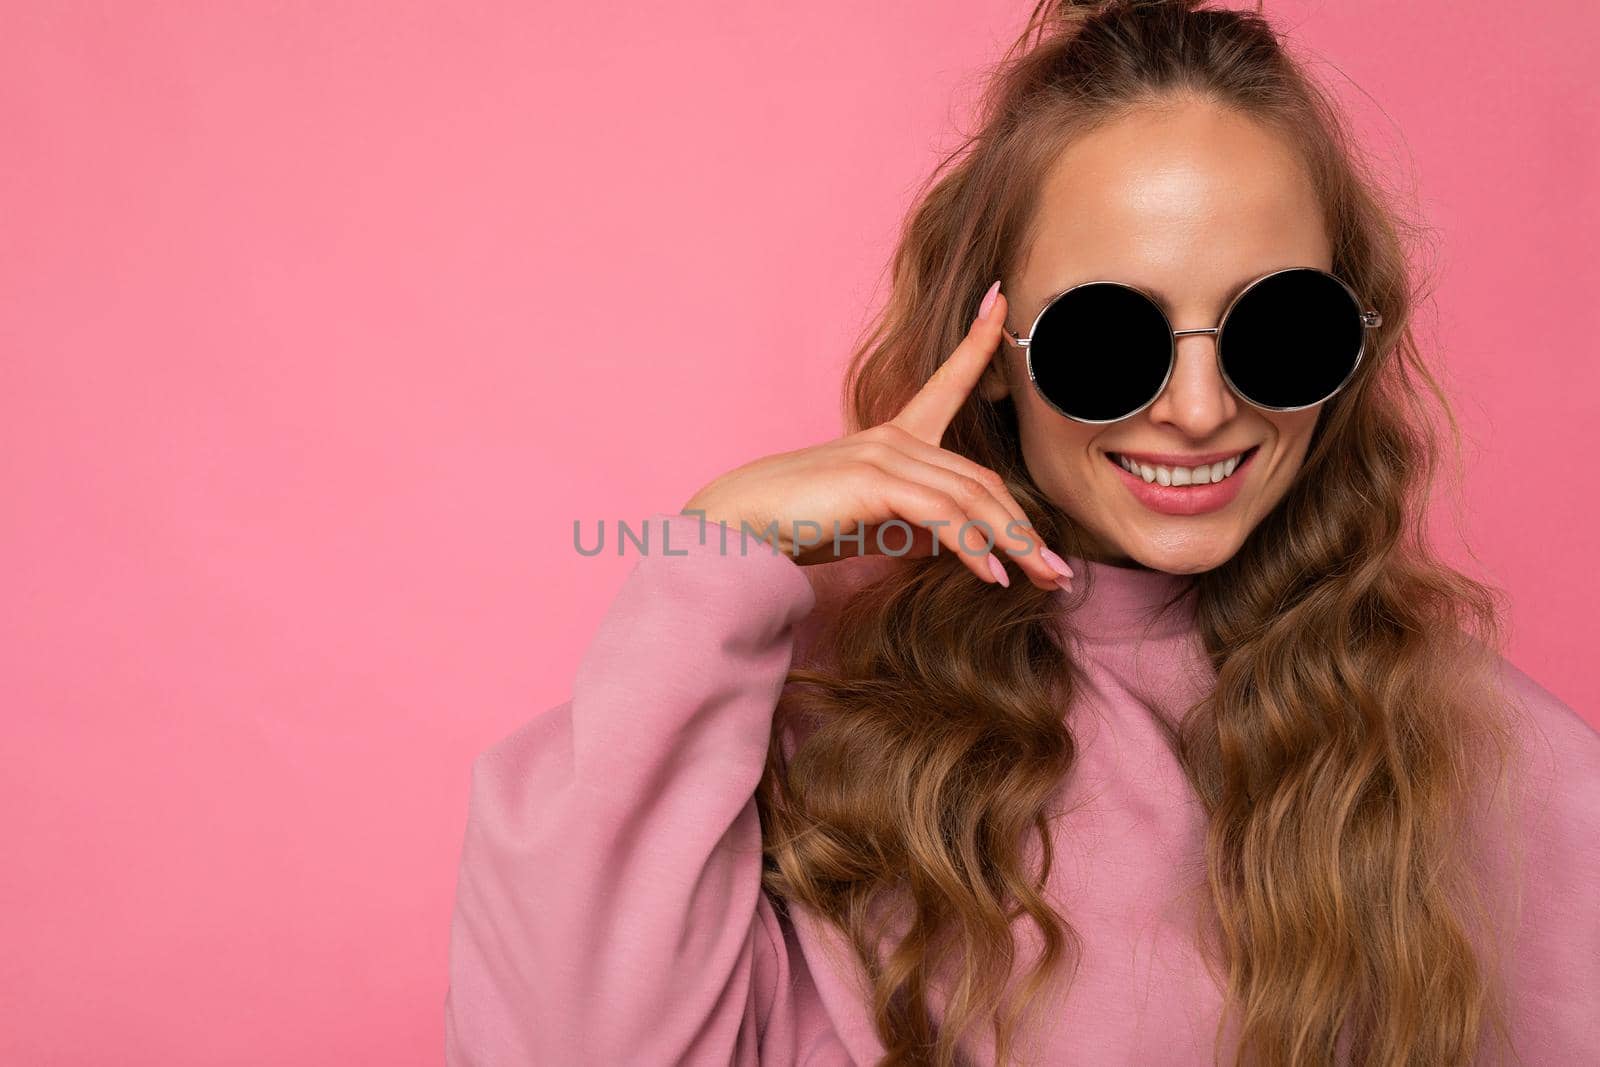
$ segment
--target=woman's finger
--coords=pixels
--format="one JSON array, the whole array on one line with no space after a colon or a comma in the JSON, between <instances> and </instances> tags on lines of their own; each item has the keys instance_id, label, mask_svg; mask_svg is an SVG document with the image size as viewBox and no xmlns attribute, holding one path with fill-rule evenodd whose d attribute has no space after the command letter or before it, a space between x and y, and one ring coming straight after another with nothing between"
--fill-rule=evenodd
<instances>
[{"instance_id":1,"label":"woman's finger","mask_svg":"<svg viewBox=\"0 0 1600 1067\"><path fill-rule=\"evenodd\" d=\"M1030 530L1032 542L1039 548L1046 548L1034 528L1033 524L998 473L962 455L940 447L930 445L901 432L889 438L888 443L924 461L958 472L986 484L1018 523Z\"/></svg>"},{"instance_id":2,"label":"woman's finger","mask_svg":"<svg viewBox=\"0 0 1600 1067\"><path fill-rule=\"evenodd\" d=\"M1003 566L994 551L986 550L985 538L978 528L965 525L973 518L955 497L934 486L879 469L877 475L880 498L893 513L914 526L928 527L939 543L960 557L962 563L984 582L1008 585Z\"/></svg>"},{"instance_id":3,"label":"woman's finger","mask_svg":"<svg viewBox=\"0 0 1600 1067\"><path fill-rule=\"evenodd\" d=\"M969 398L998 347L1007 306L1005 297L997 291L993 302L987 313L974 320L965 338L891 422L928 444L937 445L952 420Z\"/></svg>"},{"instance_id":4,"label":"woman's finger","mask_svg":"<svg viewBox=\"0 0 1600 1067\"><path fill-rule=\"evenodd\" d=\"M1044 547L1013 502L1008 507L983 479L945 465L930 462L881 442L864 442L855 451L858 456L889 474L931 486L952 498L979 527L980 535L992 539L995 547L1006 552L1038 588L1056 589L1064 575L1053 567L1041 551ZM980 472L984 468L969 464Z\"/></svg>"}]
</instances>

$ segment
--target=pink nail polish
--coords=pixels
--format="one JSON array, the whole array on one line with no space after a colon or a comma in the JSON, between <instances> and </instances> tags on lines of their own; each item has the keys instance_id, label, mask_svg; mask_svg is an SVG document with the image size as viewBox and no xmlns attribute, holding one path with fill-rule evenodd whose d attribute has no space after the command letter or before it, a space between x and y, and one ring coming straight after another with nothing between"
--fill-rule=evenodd
<instances>
[{"instance_id":1,"label":"pink nail polish","mask_svg":"<svg viewBox=\"0 0 1600 1067\"><path fill-rule=\"evenodd\" d=\"M1068 564L1056 553L1046 547L1041 547L1040 554L1047 564L1059 574L1068 578L1073 577L1074 573Z\"/></svg>"},{"instance_id":2,"label":"pink nail polish","mask_svg":"<svg viewBox=\"0 0 1600 1067\"><path fill-rule=\"evenodd\" d=\"M996 299L999 289L1001 283L1001 279L996 279L991 285L987 291L980 306L979 315L979 319L986 318Z\"/></svg>"},{"instance_id":3,"label":"pink nail polish","mask_svg":"<svg viewBox=\"0 0 1600 1067\"><path fill-rule=\"evenodd\" d=\"M993 573L999 583L1005 587L1009 587L1009 579L1004 567L995 555L991 553L986 557L990 571Z\"/></svg>"},{"instance_id":4,"label":"pink nail polish","mask_svg":"<svg viewBox=\"0 0 1600 1067\"><path fill-rule=\"evenodd\" d=\"M1073 584L1070 578L1062 578L1057 584L1060 589L1066 592L1071 592L1073 588Z\"/></svg>"}]
</instances>

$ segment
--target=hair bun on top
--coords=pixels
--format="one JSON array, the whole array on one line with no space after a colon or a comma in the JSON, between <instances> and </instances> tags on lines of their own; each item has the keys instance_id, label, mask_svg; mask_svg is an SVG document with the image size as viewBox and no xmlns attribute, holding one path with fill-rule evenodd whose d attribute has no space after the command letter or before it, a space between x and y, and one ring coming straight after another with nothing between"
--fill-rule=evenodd
<instances>
[{"instance_id":1,"label":"hair bun on top","mask_svg":"<svg viewBox=\"0 0 1600 1067\"><path fill-rule=\"evenodd\" d=\"M1057 0L1058 9L1064 13L1083 14L1096 14L1113 9L1125 10L1142 8L1175 7L1187 10L1195 10L1206 0Z\"/></svg>"}]
</instances>

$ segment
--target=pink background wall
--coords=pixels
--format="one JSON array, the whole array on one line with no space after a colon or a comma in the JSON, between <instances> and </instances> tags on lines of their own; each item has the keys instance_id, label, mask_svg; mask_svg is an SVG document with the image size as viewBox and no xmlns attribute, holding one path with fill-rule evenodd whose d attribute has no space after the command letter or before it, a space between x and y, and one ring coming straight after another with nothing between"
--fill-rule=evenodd
<instances>
[{"instance_id":1,"label":"pink background wall","mask_svg":"<svg viewBox=\"0 0 1600 1067\"><path fill-rule=\"evenodd\" d=\"M7 851L0 887L0 1062L44 1064L421 1064L439 1061L448 921L472 756L531 715L563 699L586 640L633 559L577 557L570 524L674 510L720 469L837 434L836 381L911 189L947 144L981 68L1019 28L1027 2L820 4L10 3L0 6L0 463L4 472L1 805ZM1340 89L1441 233L1437 332L1474 447L1463 524L1482 564L1451 555L1512 595L1515 661L1593 722L1600 722L1600 676L1593 657L1594 553L1600 159L1595 6L1579 0L1538 4L1275 1L1268 9L1359 86Z\"/></svg>"}]
</instances>

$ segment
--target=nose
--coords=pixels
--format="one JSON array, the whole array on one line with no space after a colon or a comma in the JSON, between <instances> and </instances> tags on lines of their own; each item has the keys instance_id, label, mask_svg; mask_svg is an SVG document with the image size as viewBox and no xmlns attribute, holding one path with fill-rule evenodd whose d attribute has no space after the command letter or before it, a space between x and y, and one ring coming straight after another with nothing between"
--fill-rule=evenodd
<instances>
[{"instance_id":1,"label":"nose","mask_svg":"<svg viewBox=\"0 0 1600 1067\"><path fill-rule=\"evenodd\" d=\"M1218 360L1217 341L1215 334L1191 334L1177 338L1175 363L1166 387L1146 411L1152 422L1168 424L1192 439L1207 439L1237 414L1238 400L1222 377Z\"/></svg>"}]
</instances>

